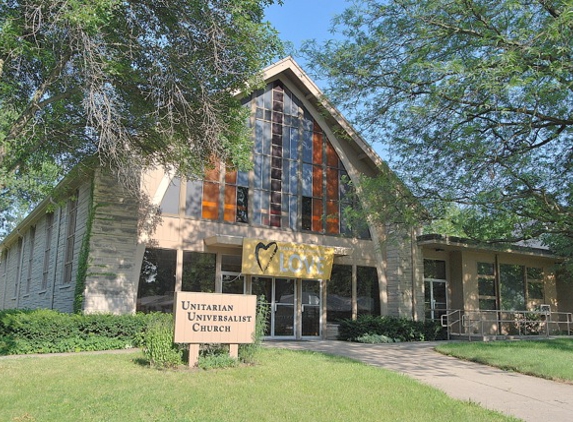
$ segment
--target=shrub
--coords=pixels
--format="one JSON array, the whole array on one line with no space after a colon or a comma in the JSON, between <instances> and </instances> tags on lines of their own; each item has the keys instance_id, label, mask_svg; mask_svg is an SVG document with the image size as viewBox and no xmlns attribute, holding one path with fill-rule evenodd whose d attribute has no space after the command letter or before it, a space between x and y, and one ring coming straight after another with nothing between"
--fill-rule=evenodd
<instances>
[{"instance_id":1,"label":"shrub","mask_svg":"<svg viewBox=\"0 0 573 422\"><path fill-rule=\"evenodd\" d=\"M411 341L430 341L439 339L442 331L441 327L436 323L432 321L414 321L409 319L384 316L378 316L364 315L355 320L344 320L340 322L338 339L342 340L351 341L358 341L357 339L365 335L383 335L392 339L404 342Z\"/></svg>"},{"instance_id":2,"label":"shrub","mask_svg":"<svg viewBox=\"0 0 573 422\"><path fill-rule=\"evenodd\" d=\"M141 334L151 316L142 314L132 315L92 314L85 315L61 313L53 310L39 309L35 310L12 310L0 311L0 354L50 353L117 349L136 346L140 345Z\"/></svg>"},{"instance_id":3,"label":"shrub","mask_svg":"<svg viewBox=\"0 0 573 422\"><path fill-rule=\"evenodd\" d=\"M372 344L387 343L393 343L397 341L393 339L384 335L378 334L366 334L359 337L355 340L356 342Z\"/></svg>"},{"instance_id":4,"label":"shrub","mask_svg":"<svg viewBox=\"0 0 573 422\"><path fill-rule=\"evenodd\" d=\"M174 328L173 315L169 314L155 314L154 318L151 319L147 325L143 337L143 352L150 365L159 368L172 368L182 364L182 351L177 345L173 343L173 330Z\"/></svg>"},{"instance_id":5,"label":"shrub","mask_svg":"<svg viewBox=\"0 0 573 422\"><path fill-rule=\"evenodd\" d=\"M247 344L241 344L239 347L239 357L242 362L247 363L254 363L258 350L260 350L261 344L267 328L267 324L270 308L264 296L259 296L257 303L257 308L255 328L253 343Z\"/></svg>"}]
</instances>

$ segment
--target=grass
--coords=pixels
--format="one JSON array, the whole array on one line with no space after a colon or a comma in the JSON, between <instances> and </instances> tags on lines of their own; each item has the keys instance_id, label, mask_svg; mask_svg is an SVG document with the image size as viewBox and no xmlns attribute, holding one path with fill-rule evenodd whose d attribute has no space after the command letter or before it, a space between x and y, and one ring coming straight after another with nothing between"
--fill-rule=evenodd
<instances>
[{"instance_id":1,"label":"grass","mask_svg":"<svg viewBox=\"0 0 573 422\"><path fill-rule=\"evenodd\" d=\"M446 421L505 421L516 420L492 411L486 410L473 403L457 401L434 389L404 376L343 358L314 353L272 349L262 349L258 365L211 371L194 370L160 371L147 367L138 353L33 357L0 360L0 420L5 421L238 421L394 421L398 420L419 421L435 420Z\"/></svg>"},{"instance_id":2,"label":"grass","mask_svg":"<svg viewBox=\"0 0 573 422\"><path fill-rule=\"evenodd\" d=\"M512 341L480 342L471 342L449 343L435 347L439 352L467 360L539 377L552 380L573 382L573 338L558 338L557 339Z\"/></svg>"}]
</instances>

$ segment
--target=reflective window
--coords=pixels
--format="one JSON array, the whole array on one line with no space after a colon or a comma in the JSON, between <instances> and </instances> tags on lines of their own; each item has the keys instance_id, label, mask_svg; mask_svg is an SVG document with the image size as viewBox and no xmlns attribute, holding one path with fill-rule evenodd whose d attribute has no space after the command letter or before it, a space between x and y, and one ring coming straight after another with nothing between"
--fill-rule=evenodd
<instances>
[{"instance_id":1,"label":"reflective window","mask_svg":"<svg viewBox=\"0 0 573 422\"><path fill-rule=\"evenodd\" d=\"M140 272L137 301L137 312L172 312L175 287L177 252L173 250L146 248Z\"/></svg>"}]
</instances>

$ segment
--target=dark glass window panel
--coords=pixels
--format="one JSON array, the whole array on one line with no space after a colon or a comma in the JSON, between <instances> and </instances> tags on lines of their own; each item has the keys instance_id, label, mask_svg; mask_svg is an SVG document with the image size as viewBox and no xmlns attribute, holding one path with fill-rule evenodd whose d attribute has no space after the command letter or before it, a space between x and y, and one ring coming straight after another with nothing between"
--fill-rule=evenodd
<instances>
[{"instance_id":1,"label":"dark glass window panel","mask_svg":"<svg viewBox=\"0 0 573 422\"><path fill-rule=\"evenodd\" d=\"M481 296L496 296L495 283L495 279L491 278L478 277L478 294Z\"/></svg>"},{"instance_id":2,"label":"dark glass window panel","mask_svg":"<svg viewBox=\"0 0 573 422\"><path fill-rule=\"evenodd\" d=\"M239 274L223 274L222 279L222 293L227 294L244 294L244 281L242 276L238 273Z\"/></svg>"},{"instance_id":3,"label":"dark glass window panel","mask_svg":"<svg viewBox=\"0 0 573 422\"><path fill-rule=\"evenodd\" d=\"M477 266L478 275L489 275L493 276L494 274L494 264L492 263L486 263L480 262L477 264L478 268Z\"/></svg>"},{"instance_id":4,"label":"dark glass window panel","mask_svg":"<svg viewBox=\"0 0 573 422\"><path fill-rule=\"evenodd\" d=\"M543 278L543 270L542 268L534 267L527 267L527 279L530 280L542 280Z\"/></svg>"},{"instance_id":5,"label":"dark glass window panel","mask_svg":"<svg viewBox=\"0 0 573 422\"><path fill-rule=\"evenodd\" d=\"M271 179L271 191L274 192L281 192L282 186L281 180Z\"/></svg>"},{"instance_id":6,"label":"dark glass window panel","mask_svg":"<svg viewBox=\"0 0 573 422\"><path fill-rule=\"evenodd\" d=\"M242 271L242 255L222 255L221 260L221 270L223 271L239 273Z\"/></svg>"},{"instance_id":7,"label":"dark glass window panel","mask_svg":"<svg viewBox=\"0 0 573 422\"><path fill-rule=\"evenodd\" d=\"M505 264L500 264L500 290L501 310L526 310L525 295L524 266Z\"/></svg>"},{"instance_id":8,"label":"dark glass window panel","mask_svg":"<svg viewBox=\"0 0 573 422\"><path fill-rule=\"evenodd\" d=\"M307 230L311 230L312 226L312 198L303 196L302 199L302 229Z\"/></svg>"},{"instance_id":9,"label":"dark glass window panel","mask_svg":"<svg viewBox=\"0 0 573 422\"><path fill-rule=\"evenodd\" d=\"M352 318L352 266L334 264L332 270L331 277L327 284L327 322L339 322L343 320Z\"/></svg>"},{"instance_id":10,"label":"dark glass window panel","mask_svg":"<svg viewBox=\"0 0 573 422\"><path fill-rule=\"evenodd\" d=\"M282 132L283 116L282 109L278 109L280 110L275 110L272 116L273 128L273 134L277 133L279 134L283 133Z\"/></svg>"},{"instance_id":11,"label":"dark glass window panel","mask_svg":"<svg viewBox=\"0 0 573 422\"><path fill-rule=\"evenodd\" d=\"M357 266L357 304L358 316L363 315L380 315L380 299L378 277L376 267L365 267Z\"/></svg>"},{"instance_id":12,"label":"dark glass window panel","mask_svg":"<svg viewBox=\"0 0 573 422\"><path fill-rule=\"evenodd\" d=\"M272 167L277 168L281 168L282 166L282 158L280 157L273 156L271 159L271 161Z\"/></svg>"},{"instance_id":13,"label":"dark glass window panel","mask_svg":"<svg viewBox=\"0 0 573 422\"><path fill-rule=\"evenodd\" d=\"M280 134L274 134L272 138L272 146L278 146L282 147L282 142L283 136ZM273 152L272 155L275 155ZM273 151L272 148L271 151Z\"/></svg>"},{"instance_id":14,"label":"dark glass window panel","mask_svg":"<svg viewBox=\"0 0 573 422\"><path fill-rule=\"evenodd\" d=\"M181 180L178 178L174 178L168 187L166 192L163 198L161 203L161 207L162 213L167 214L179 214L179 208L180 192Z\"/></svg>"},{"instance_id":15,"label":"dark glass window panel","mask_svg":"<svg viewBox=\"0 0 573 422\"><path fill-rule=\"evenodd\" d=\"M543 283L537 282L528 282L527 287L528 285L528 299L531 300L539 300L543 301L544 299L544 287Z\"/></svg>"},{"instance_id":16,"label":"dark glass window panel","mask_svg":"<svg viewBox=\"0 0 573 422\"><path fill-rule=\"evenodd\" d=\"M274 215L274 214L270 216L270 226L273 227L281 227L281 217L279 212L279 215Z\"/></svg>"},{"instance_id":17,"label":"dark glass window panel","mask_svg":"<svg viewBox=\"0 0 573 422\"><path fill-rule=\"evenodd\" d=\"M271 203L271 208L270 206L271 214L274 215L281 215L282 206L280 202L278 203Z\"/></svg>"},{"instance_id":18,"label":"dark glass window panel","mask_svg":"<svg viewBox=\"0 0 573 422\"><path fill-rule=\"evenodd\" d=\"M479 309L482 310L496 310L497 308L495 299L488 299L480 298L479 301Z\"/></svg>"},{"instance_id":19,"label":"dark glass window panel","mask_svg":"<svg viewBox=\"0 0 573 422\"><path fill-rule=\"evenodd\" d=\"M244 187L237 187L237 208L236 221L239 222L248 223L248 188Z\"/></svg>"},{"instance_id":20,"label":"dark glass window panel","mask_svg":"<svg viewBox=\"0 0 573 422\"><path fill-rule=\"evenodd\" d=\"M282 150L283 150L282 146L278 145L272 145L271 153L274 159L276 157L282 158ZM275 162L273 159L273 164L274 166Z\"/></svg>"},{"instance_id":21,"label":"dark glass window panel","mask_svg":"<svg viewBox=\"0 0 573 422\"><path fill-rule=\"evenodd\" d=\"M424 277L434 279L446 279L446 262L442 260L436 260L424 259Z\"/></svg>"},{"instance_id":22,"label":"dark glass window panel","mask_svg":"<svg viewBox=\"0 0 573 422\"><path fill-rule=\"evenodd\" d=\"M271 203L278 204L276 203L280 204L281 202L281 193L280 191L276 192L274 191L270 193L271 197Z\"/></svg>"},{"instance_id":23,"label":"dark glass window panel","mask_svg":"<svg viewBox=\"0 0 573 422\"><path fill-rule=\"evenodd\" d=\"M276 168L272 168L271 171L271 179L279 179L282 177L282 173L283 173L282 169ZM275 190L274 188L271 189ZM272 186L272 183L271 184Z\"/></svg>"},{"instance_id":24,"label":"dark glass window panel","mask_svg":"<svg viewBox=\"0 0 573 422\"><path fill-rule=\"evenodd\" d=\"M142 264L140 271L136 308L138 312L172 312L176 277L176 266L177 254L176 250L157 249L147 248L144 253Z\"/></svg>"},{"instance_id":25,"label":"dark glass window panel","mask_svg":"<svg viewBox=\"0 0 573 422\"><path fill-rule=\"evenodd\" d=\"M184 291L214 293L215 285L215 270L216 254L192 252L183 252L183 269L182 290Z\"/></svg>"},{"instance_id":26,"label":"dark glass window panel","mask_svg":"<svg viewBox=\"0 0 573 422\"><path fill-rule=\"evenodd\" d=\"M264 114L264 118L266 121L270 121L271 119L271 111L269 110L265 110Z\"/></svg>"}]
</instances>

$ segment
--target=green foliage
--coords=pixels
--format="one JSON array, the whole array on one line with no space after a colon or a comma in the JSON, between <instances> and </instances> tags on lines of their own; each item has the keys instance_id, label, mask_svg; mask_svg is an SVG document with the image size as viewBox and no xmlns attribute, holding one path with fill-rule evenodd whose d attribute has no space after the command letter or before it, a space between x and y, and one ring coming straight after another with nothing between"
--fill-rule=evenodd
<instances>
[{"instance_id":1,"label":"green foliage","mask_svg":"<svg viewBox=\"0 0 573 422\"><path fill-rule=\"evenodd\" d=\"M133 315L90 314L86 315L60 313L56 311L39 309L40 310L8 310L0 312L0 355L16 354L39 353L72 352L117 349L139 346L140 338L150 316L141 314Z\"/></svg>"},{"instance_id":2,"label":"green foliage","mask_svg":"<svg viewBox=\"0 0 573 422\"><path fill-rule=\"evenodd\" d=\"M546 1L428 0L366 0L354 3L334 21L334 30L341 36L322 45L310 43L306 47L310 65L318 73L329 78L328 94L335 103L349 112L359 127L364 127L372 140L383 139L398 175L436 219L453 202L464 209L463 232L472 239L496 242L541 239L573 259L573 154L570 141L573 130L573 99L571 63L573 55L573 4L569 1ZM385 188L380 196L394 198L394 194Z\"/></svg>"},{"instance_id":3,"label":"green foliage","mask_svg":"<svg viewBox=\"0 0 573 422\"><path fill-rule=\"evenodd\" d=\"M169 7L151 0L124 2L116 0L32 0L0 2L0 169L1 213L10 207L10 201L20 198L18 190L23 189L31 198L43 197L59 177L86 157L96 156L100 163L122 175L122 180L141 169L162 165L187 175L200 170L214 155L233 166L245 166L249 159L251 140L245 122L246 110L236 95L248 86L253 87L258 83L258 72L283 50L276 33L263 19L264 8L274 0L245 0L169 1ZM54 167L48 173L45 164Z\"/></svg>"},{"instance_id":4,"label":"green foliage","mask_svg":"<svg viewBox=\"0 0 573 422\"><path fill-rule=\"evenodd\" d=\"M247 363L255 363L257 352L260 350L262 341L266 331L268 322L268 318L270 310L270 306L264 297L265 296L259 296L257 302L257 308L255 330L253 342L239 345L239 357L242 362Z\"/></svg>"},{"instance_id":5,"label":"green foliage","mask_svg":"<svg viewBox=\"0 0 573 422\"><path fill-rule=\"evenodd\" d=\"M395 341L407 342L408 341L431 341L443 339L442 329L435 321L414 321L409 319L386 316L379 316L363 315L354 320L347 319L340 322L338 338L345 341L359 341L358 338L371 338L368 336L377 335L384 336Z\"/></svg>"},{"instance_id":6,"label":"green foliage","mask_svg":"<svg viewBox=\"0 0 573 422\"><path fill-rule=\"evenodd\" d=\"M205 370L214 369L220 369L232 367L238 367L240 360L232 357L229 354L229 347L220 345L208 345L201 350L198 362L198 367Z\"/></svg>"},{"instance_id":7,"label":"green foliage","mask_svg":"<svg viewBox=\"0 0 573 422\"><path fill-rule=\"evenodd\" d=\"M389 343L393 343L396 341L395 340L391 338L384 335L378 334L365 334L355 339L356 342L363 343L372 344Z\"/></svg>"},{"instance_id":8,"label":"green foliage","mask_svg":"<svg viewBox=\"0 0 573 422\"><path fill-rule=\"evenodd\" d=\"M173 315L169 314L160 314L158 313L150 320L145 329L143 340L143 352L150 365L157 368L172 368L176 367L182 363L182 351L177 345L173 343L174 327Z\"/></svg>"}]
</instances>

